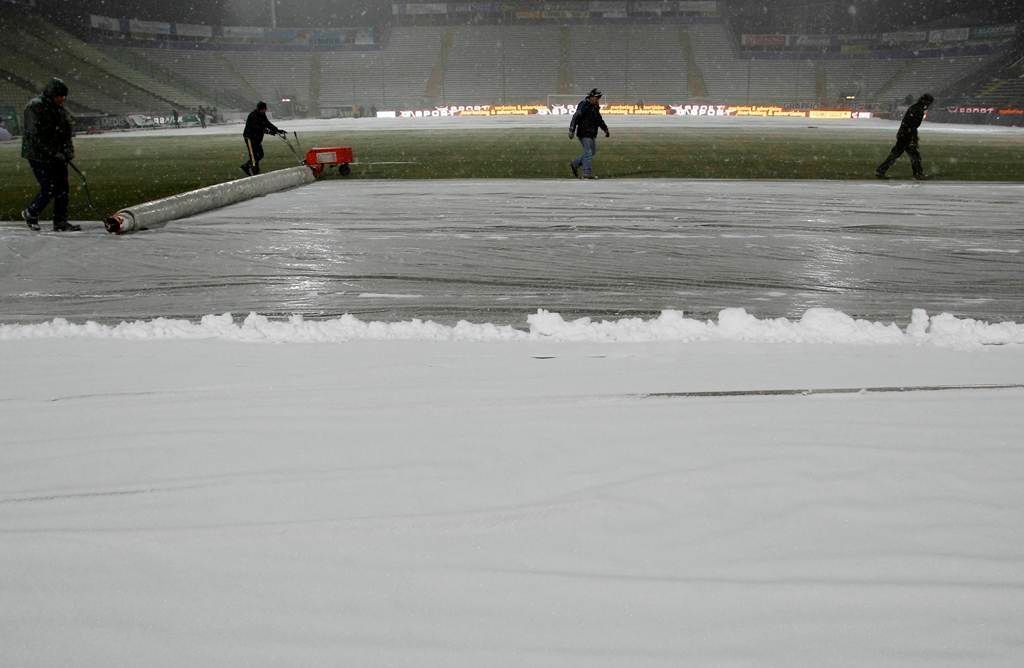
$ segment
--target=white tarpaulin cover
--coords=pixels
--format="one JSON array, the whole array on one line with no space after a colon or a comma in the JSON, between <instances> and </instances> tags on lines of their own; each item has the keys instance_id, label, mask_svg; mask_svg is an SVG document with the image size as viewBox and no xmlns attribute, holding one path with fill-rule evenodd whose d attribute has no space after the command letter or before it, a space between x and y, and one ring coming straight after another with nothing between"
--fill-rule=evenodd
<instances>
[{"instance_id":1,"label":"white tarpaulin cover","mask_svg":"<svg viewBox=\"0 0 1024 668\"><path fill-rule=\"evenodd\" d=\"M120 234L133 232L146 227L194 215L240 202L260 196L310 183L316 180L313 172L304 165L227 182L153 201L119 211L104 221L108 232Z\"/></svg>"}]
</instances>

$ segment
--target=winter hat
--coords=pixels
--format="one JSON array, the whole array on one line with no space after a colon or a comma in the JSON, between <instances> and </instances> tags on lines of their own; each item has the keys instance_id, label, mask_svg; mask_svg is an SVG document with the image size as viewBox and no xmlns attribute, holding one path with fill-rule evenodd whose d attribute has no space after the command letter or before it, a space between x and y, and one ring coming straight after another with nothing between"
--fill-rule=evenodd
<instances>
[{"instance_id":1,"label":"winter hat","mask_svg":"<svg viewBox=\"0 0 1024 668\"><path fill-rule=\"evenodd\" d=\"M256 106L257 111L258 110L265 110L268 108L266 102L262 101L259 101Z\"/></svg>"},{"instance_id":2,"label":"winter hat","mask_svg":"<svg viewBox=\"0 0 1024 668\"><path fill-rule=\"evenodd\" d=\"M68 95L68 87L60 78L52 78L47 84L43 91L43 95L48 98L65 97Z\"/></svg>"},{"instance_id":3,"label":"winter hat","mask_svg":"<svg viewBox=\"0 0 1024 668\"><path fill-rule=\"evenodd\" d=\"M919 101L923 102L930 105L934 102L934 97L930 94L926 93L920 97Z\"/></svg>"},{"instance_id":4,"label":"winter hat","mask_svg":"<svg viewBox=\"0 0 1024 668\"><path fill-rule=\"evenodd\" d=\"M598 97L598 98L602 97L602 93L599 89L595 88L593 88L588 94L587 96L590 97Z\"/></svg>"}]
</instances>

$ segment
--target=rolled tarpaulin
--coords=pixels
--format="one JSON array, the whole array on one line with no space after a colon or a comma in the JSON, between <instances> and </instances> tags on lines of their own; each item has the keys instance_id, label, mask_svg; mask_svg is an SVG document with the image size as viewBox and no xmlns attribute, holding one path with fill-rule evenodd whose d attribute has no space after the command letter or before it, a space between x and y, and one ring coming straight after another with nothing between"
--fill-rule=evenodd
<instances>
[{"instance_id":1,"label":"rolled tarpaulin","mask_svg":"<svg viewBox=\"0 0 1024 668\"><path fill-rule=\"evenodd\" d=\"M227 182L179 194L120 210L106 219L104 223L108 232L116 234L126 234L158 224L195 215L264 195L296 187L313 182L315 178L313 171L305 166L298 166Z\"/></svg>"}]
</instances>

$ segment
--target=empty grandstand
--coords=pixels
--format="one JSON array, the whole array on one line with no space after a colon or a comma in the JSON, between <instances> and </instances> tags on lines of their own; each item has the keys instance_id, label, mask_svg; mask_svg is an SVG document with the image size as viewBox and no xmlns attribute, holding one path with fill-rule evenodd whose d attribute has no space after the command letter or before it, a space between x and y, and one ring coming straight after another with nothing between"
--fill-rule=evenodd
<instances>
[{"instance_id":1,"label":"empty grandstand","mask_svg":"<svg viewBox=\"0 0 1024 668\"><path fill-rule=\"evenodd\" d=\"M778 0L778 14L749 14L743 0L608 0L600 2L396 2L360 16L349 2L344 26L334 27L338 14L302 14L299 0L276 2L291 24L279 25L277 16L227 14L225 10L245 3L215 3L200 16L164 5L145 16L113 16L100 13L117 2L87 2L80 13L67 16L44 3L27 8L2 0L0 18L6 49L0 71L0 108L19 108L52 76L64 77L72 87L70 110L90 124L114 127L134 118L163 117L204 108L230 118L263 98L278 117L359 115L385 109L421 109L444 105L541 104L555 96L566 101L595 86L604 89L606 103L775 105L886 110L925 90L938 94L955 90L962 101L973 95L979 103L1020 106L1024 97L1020 59L1006 61L1018 42L1019 26L1001 16L976 13L943 17L934 27L906 23L890 31L864 32L842 22L831 25L811 16L808 5ZM232 25L226 21L243 19L268 25ZM147 3L120 3L133 10Z\"/></svg>"}]
</instances>

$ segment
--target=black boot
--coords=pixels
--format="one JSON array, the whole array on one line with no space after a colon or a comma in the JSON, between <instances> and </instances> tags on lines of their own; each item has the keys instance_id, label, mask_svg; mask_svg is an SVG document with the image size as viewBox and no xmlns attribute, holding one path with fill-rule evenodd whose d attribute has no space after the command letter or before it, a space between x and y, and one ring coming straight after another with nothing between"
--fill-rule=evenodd
<instances>
[{"instance_id":1,"label":"black boot","mask_svg":"<svg viewBox=\"0 0 1024 668\"><path fill-rule=\"evenodd\" d=\"M72 224L66 221L53 221L53 230L57 232L70 231L80 231L81 227L76 224Z\"/></svg>"}]
</instances>

